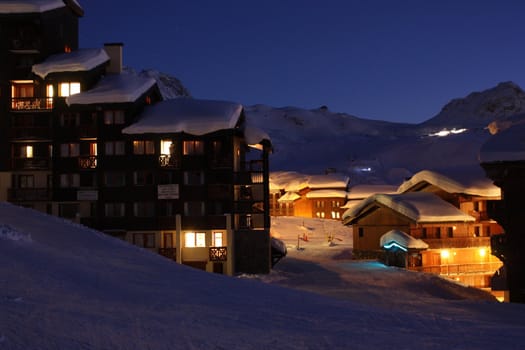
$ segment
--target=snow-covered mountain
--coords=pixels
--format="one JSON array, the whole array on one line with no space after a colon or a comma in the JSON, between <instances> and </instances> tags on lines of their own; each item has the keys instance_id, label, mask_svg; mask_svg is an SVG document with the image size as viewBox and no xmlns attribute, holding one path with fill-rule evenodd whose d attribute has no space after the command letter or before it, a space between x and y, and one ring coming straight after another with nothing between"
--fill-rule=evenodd
<instances>
[{"instance_id":1,"label":"snow-covered mountain","mask_svg":"<svg viewBox=\"0 0 525 350\"><path fill-rule=\"evenodd\" d=\"M334 170L351 176L351 183L383 183L397 185L405 178L423 169L442 170L467 166L472 168L479 167L479 149L495 132L525 121L525 93L516 83L504 82L492 88L479 92L474 92L463 98L454 98L434 117L421 124L406 124L367 119L344 113L334 112L325 106L310 110L293 107L282 107L278 108L262 105L245 106L245 112L251 123L266 131L271 138L274 148L270 163L271 171L284 170L316 174ZM171 82L158 79L163 90L175 90L170 96L176 96L181 87L177 83L174 89L170 88Z\"/></svg>"}]
</instances>

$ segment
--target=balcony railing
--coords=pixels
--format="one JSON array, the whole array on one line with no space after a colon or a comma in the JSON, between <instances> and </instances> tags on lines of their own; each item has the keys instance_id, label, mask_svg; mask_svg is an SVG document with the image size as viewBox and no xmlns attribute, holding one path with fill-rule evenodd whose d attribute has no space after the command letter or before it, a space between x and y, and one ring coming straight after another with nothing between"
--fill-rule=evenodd
<instances>
[{"instance_id":1,"label":"balcony railing","mask_svg":"<svg viewBox=\"0 0 525 350\"><path fill-rule=\"evenodd\" d=\"M227 261L227 247L210 247L209 250L209 260L214 262L223 261Z\"/></svg>"},{"instance_id":2,"label":"balcony railing","mask_svg":"<svg viewBox=\"0 0 525 350\"><path fill-rule=\"evenodd\" d=\"M78 159L79 163L79 167L83 169L93 169L97 167L97 156L80 156Z\"/></svg>"},{"instance_id":3,"label":"balcony railing","mask_svg":"<svg viewBox=\"0 0 525 350\"><path fill-rule=\"evenodd\" d=\"M159 248L158 251L159 254L165 257L176 261L176 248Z\"/></svg>"},{"instance_id":4,"label":"balcony railing","mask_svg":"<svg viewBox=\"0 0 525 350\"><path fill-rule=\"evenodd\" d=\"M14 169L48 169L50 166L50 159L48 158L17 158L13 159L13 165Z\"/></svg>"},{"instance_id":5,"label":"balcony railing","mask_svg":"<svg viewBox=\"0 0 525 350\"><path fill-rule=\"evenodd\" d=\"M455 238L450 238L432 239L422 238L424 242L428 244L430 249L453 248L463 248L485 246L490 246L490 237L459 237Z\"/></svg>"},{"instance_id":6,"label":"balcony railing","mask_svg":"<svg viewBox=\"0 0 525 350\"><path fill-rule=\"evenodd\" d=\"M8 201L46 201L51 200L52 196L51 190L47 188L12 188L8 190Z\"/></svg>"},{"instance_id":7,"label":"balcony railing","mask_svg":"<svg viewBox=\"0 0 525 350\"><path fill-rule=\"evenodd\" d=\"M36 98L32 97L30 98L12 98L11 107L12 110L25 110L23 111L30 110L49 110L53 108L53 98Z\"/></svg>"},{"instance_id":8,"label":"balcony railing","mask_svg":"<svg viewBox=\"0 0 525 350\"><path fill-rule=\"evenodd\" d=\"M179 160L175 157L169 155L163 154L162 153L159 157L159 165L162 167L178 168L179 166Z\"/></svg>"},{"instance_id":9,"label":"balcony railing","mask_svg":"<svg viewBox=\"0 0 525 350\"><path fill-rule=\"evenodd\" d=\"M460 264L438 265L419 267L415 267L409 268L412 270L436 274L445 275L453 275L476 274L492 274L496 271L502 266L502 262L487 262L483 263L472 263Z\"/></svg>"}]
</instances>

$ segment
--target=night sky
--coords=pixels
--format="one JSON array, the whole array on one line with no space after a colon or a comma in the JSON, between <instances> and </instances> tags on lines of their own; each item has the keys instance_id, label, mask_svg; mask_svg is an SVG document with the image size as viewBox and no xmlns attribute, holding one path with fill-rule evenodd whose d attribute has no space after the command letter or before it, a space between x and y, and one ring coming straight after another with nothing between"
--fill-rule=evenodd
<instances>
[{"instance_id":1,"label":"night sky","mask_svg":"<svg viewBox=\"0 0 525 350\"><path fill-rule=\"evenodd\" d=\"M232 0L157 0L147 1L101 0L79 0L86 13L80 21L80 47L100 47L106 42L124 42L124 64L137 69L154 69L178 77L196 98L231 100L245 105L264 104L276 107L293 106L311 109L326 105L332 112L344 112L365 118L414 123L419 123L436 115L444 105L452 99L489 88L503 81L513 81L525 89L525 0L400 0L266 0L262 1Z\"/></svg>"}]
</instances>

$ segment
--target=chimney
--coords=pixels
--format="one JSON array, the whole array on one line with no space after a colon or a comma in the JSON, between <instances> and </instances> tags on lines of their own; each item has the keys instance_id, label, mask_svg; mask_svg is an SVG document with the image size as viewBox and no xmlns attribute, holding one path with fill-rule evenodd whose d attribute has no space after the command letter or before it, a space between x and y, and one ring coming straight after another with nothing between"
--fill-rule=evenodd
<instances>
[{"instance_id":1,"label":"chimney","mask_svg":"<svg viewBox=\"0 0 525 350\"><path fill-rule=\"evenodd\" d=\"M107 69L107 73L120 74L122 71L123 66L122 59L122 53L123 43L104 43L104 49L111 60Z\"/></svg>"}]
</instances>

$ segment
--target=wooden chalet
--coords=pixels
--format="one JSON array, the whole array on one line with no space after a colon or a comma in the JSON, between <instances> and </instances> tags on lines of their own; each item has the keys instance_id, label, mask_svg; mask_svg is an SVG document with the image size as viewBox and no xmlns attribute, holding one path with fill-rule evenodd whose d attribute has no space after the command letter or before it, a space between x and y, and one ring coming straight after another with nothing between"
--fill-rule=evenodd
<instances>
[{"instance_id":1,"label":"wooden chalet","mask_svg":"<svg viewBox=\"0 0 525 350\"><path fill-rule=\"evenodd\" d=\"M343 207L346 201L349 179L347 176L339 174L313 175L307 175L294 172L273 172L270 176L270 214L276 216L295 216L302 217L340 220L341 216L345 209Z\"/></svg>"},{"instance_id":2,"label":"wooden chalet","mask_svg":"<svg viewBox=\"0 0 525 350\"><path fill-rule=\"evenodd\" d=\"M44 0L0 1L0 32L9 34L1 39L0 54L3 64L0 70L0 112L6 116L0 122L0 198L11 202L72 220L159 253L175 261L213 272L228 274L243 273L267 273L279 254L271 251L270 234L268 156L272 147L267 134L247 124L242 106L232 102L199 100L184 98L164 102L154 79L122 71L122 43L108 44L99 49L78 49L78 18L83 12L76 1Z\"/></svg>"}]
</instances>

